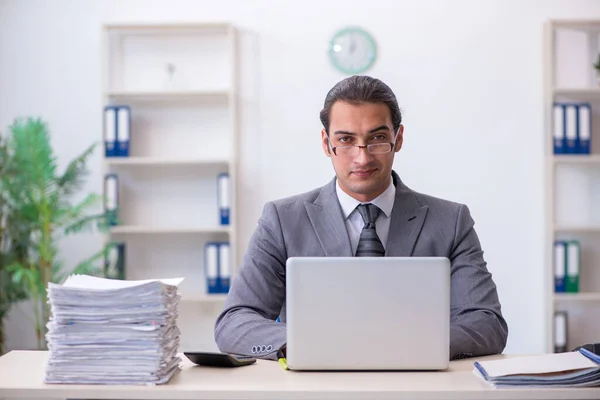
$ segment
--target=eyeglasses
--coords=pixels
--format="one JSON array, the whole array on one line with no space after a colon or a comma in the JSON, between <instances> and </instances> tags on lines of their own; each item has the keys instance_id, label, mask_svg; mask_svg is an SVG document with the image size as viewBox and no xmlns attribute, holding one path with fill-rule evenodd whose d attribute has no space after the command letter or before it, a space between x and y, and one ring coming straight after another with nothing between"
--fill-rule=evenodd
<instances>
[{"instance_id":1,"label":"eyeglasses","mask_svg":"<svg viewBox=\"0 0 600 400\"><path fill-rule=\"evenodd\" d=\"M369 153L374 155L379 154L383 154L388 153L392 151L394 147L394 143L378 143L365 145L341 146L333 146L329 138L328 137L328 141L334 154L337 156L357 156L359 153L361 148L365 148Z\"/></svg>"}]
</instances>

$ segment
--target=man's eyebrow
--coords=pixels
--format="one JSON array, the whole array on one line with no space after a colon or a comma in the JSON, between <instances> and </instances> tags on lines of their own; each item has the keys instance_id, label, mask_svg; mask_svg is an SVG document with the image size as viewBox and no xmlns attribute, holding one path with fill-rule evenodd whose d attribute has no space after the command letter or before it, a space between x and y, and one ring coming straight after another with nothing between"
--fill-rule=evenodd
<instances>
[{"instance_id":1,"label":"man's eyebrow","mask_svg":"<svg viewBox=\"0 0 600 400\"><path fill-rule=\"evenodd\" d=\"M390 131L390 129L389 127L385 125L382 125L378 127L370 130L369 133L374 133L378 131L383 130Z\"/></svg>"},{"instance_id":2,"label":"man's eyebrow","mask_svg":"<svg viewBox=\"0 0 600 400\"><path fill-rule=\"evenodd\" d=\"M385 125L382 125L380 126L370 130L369 133L374 133L383 130L390 131L390 129L389 127ZM339 130L334 132L335 135L356 135L356 133L347 131L346 131Z\"/></svg>"}]
</instances>

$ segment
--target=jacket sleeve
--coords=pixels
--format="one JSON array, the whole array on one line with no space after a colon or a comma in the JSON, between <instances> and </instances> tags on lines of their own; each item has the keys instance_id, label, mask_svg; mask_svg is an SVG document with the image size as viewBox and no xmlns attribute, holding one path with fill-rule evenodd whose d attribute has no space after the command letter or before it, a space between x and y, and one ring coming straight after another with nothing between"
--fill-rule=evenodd
<instances>
[{"instance_id":1,"label":"jacket sleeve","mask_svg":"<svg viewBox=\"0 0 600 400\"><path fill-rule=\"evenodd\" d=\"M501 313L501 307L496 287L491 274L487 269L478 237L474 229L474 223L467 206L461 205L458 213L453 246L450 257L451 263L451 316L450 339L450 355L451 359L502 353L506 345L508 330L507 324Z\"/></svg>"},{"instance_id":2,"label":"jacket sleeve","mask_svg":"<svg viewBox=\"0 0 600 400\"><path fill-rule=\"evenodd\" d=\"M263 209L262 215L252 236L238 272L233 281L222 311L217 318L214 329L215 339L217 346L221 352L233 354L250 355L260 358L277 359L277 351L286 344L286 327L284 323L276 322L285 299L285 273L286 251L277 210L273 203L267 203Z\"/></svg>"}]
</instances>

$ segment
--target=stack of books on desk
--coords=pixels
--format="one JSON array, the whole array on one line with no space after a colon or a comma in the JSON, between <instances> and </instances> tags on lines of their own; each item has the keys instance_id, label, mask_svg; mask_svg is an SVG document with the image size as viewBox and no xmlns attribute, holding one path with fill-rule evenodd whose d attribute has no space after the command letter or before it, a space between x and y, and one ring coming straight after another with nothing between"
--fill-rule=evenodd
<instances>
[{"instance_id":1,"label":"stack of books on desk","mask_svg":"<svg viewBox=\"0 0 600 400\"><path fill-rule=\"evenodd\" d=\"M49 355L45 378L45 383L98 384L164 384L180 369L181 360L177 355L180 339L180 331L177 325L179 296L178 287L183 278L165 280L129 281L106 279L82 275L70 276L63 285L49 283L48 295L51 312L47 336Z\"/></svg>"},{"instance_id":2,"label":"stack of books on desk","mask_svg":"<svg viewBox=\"0 0 600 400\"><path fill-rule=\"evenodd\" d=\"M475 362L473 372L487 383L495 387L591 387L600 386L600 356L584 348L575 351L562 353L484 361Z\"/></svg>"}]
</instances>

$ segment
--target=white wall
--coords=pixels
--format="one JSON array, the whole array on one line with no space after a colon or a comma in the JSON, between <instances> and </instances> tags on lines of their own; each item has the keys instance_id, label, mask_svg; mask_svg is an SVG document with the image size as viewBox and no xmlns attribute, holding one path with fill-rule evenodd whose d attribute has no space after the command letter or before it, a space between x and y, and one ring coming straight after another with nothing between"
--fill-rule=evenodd
<instances>
[{"instance_id":1,"label":"white wall","mask_svg":"<svg viewBox=\"0 0 600 400\"><path fill-rule=\"evenodd\" d=\"M396 169L407 184L415 189L470 205L490 268L497 283L510 333L507 352L527 353L544 351L543 288L543 194L542 25L547 18L600 18L597 0L530 1L395 1L372 0L368 2L332 1L193 1L177 0L49 1L7 0L0 2L0 129L4 129L17 115L40 115L49 122L60 161L65 162L101 136L100 51L100 25L105 22L232 21L242 30L243 136L242 166L245 204L241 240L246 243L265 201L314 188L332 179L332 168L320 151L318 114L327 90L343 77L329 65L325 48L334 31L348 24L360 24L373 33L379 45L379 59L369 74L381 78L395 90L405 115L405 149L397 156ZM19 313L13 313L9 322L9 348L33 347L31 332ZM100 239L90 236L70 240L61 248L64 259L72 264L91 252ZM87 189L101 192L100 151L93 160L94 170Z\"/></svg>"}]
</instances>

